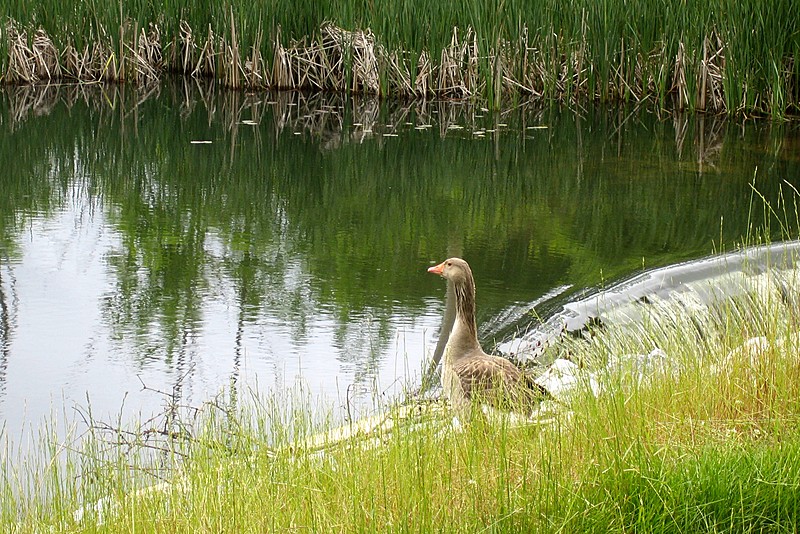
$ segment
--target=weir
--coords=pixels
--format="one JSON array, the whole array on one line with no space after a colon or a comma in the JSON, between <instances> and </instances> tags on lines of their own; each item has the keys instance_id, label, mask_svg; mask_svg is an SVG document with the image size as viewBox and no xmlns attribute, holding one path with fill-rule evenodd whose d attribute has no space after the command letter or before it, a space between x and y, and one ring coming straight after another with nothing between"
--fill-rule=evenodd
<instances>
[{"instance_id":1,"label":"weir","mask_svg":"<svg viewBox=\"0 0 800 534\"><path fill-rule=\"evenodd\" d=\"M694 306L709 308L752 291L754 282L775 284L785 300L798 298L788 289L787 279L797 277L797 262L800 255L800 241L787 241L766 245L759 245L647 271L619 282L606 289L590 291L589 295L566 303L546 320L523 334L498 345L497 349L505 355L521 362L534 362L541 357L546 348L557 342L561 335L576 335L592 326L618 326L642 321L652 306L668 301L678 301L688 308ZM769 273L769 280L756 280L765 273Z\"/></svg>"}]
</instances>

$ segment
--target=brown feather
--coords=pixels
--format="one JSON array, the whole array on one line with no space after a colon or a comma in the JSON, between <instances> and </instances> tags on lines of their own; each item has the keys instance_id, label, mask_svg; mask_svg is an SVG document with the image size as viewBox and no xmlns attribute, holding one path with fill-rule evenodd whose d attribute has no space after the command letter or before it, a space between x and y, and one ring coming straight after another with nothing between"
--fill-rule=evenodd
<instances>
[{"instance_id":1,"label":"brown feather","mask_svg":"<svg viewBox=\"0 0 800 534\"><path fill-rule=\"evenodd\" d=\"M456 303L456 315L455 324L447 343L443 365L442 382L445 393L454 404L478 399L494 406L517 411L528 411L544 398L552 397L547 390L534 382L506 358L485 354L478 341L475 317L475 287L473 275L467 262L459 258L451 258L428 270L446 278L453 286Z\"/></svg>"},{"instance_id":2,"label":"brown feather","mask_svg":"<svg viewBox=\"0 0 800 534\"><path fill-rule=\"evenodd\" d=\"M480 400L496 407L526 411L530 409L531 405L549 396L549 392L539 385L529 379L524 373L507 359L501 357L489 355L481 352L459 360L453 363L453 371L459 377L464 396L468 400Z\"/></svg>"}]
</instances>

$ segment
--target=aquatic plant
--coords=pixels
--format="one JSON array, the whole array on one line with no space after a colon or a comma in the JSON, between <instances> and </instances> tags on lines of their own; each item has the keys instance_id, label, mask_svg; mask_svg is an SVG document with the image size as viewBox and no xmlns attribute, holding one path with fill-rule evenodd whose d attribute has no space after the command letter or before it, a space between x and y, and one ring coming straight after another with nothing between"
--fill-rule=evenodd
<instances>
[{"instance_id":1,"label":"aquatic plant","mask_svg":"<svg viewBox=\"0 0 800 534\"><path fill-rule=\"evenodd\" d=\"M215 78L231 88L282 88L366 92L388 97L426 96L479 98L496 108L518 97L574 102L636 102L658 107L783 116L796 114L800 100L800 30L800 8L795 1L783 0L768 6L755 0L714 4L693 0L678 3L655 0L553 2L524 2L520 0L416 2L396 0L379 4L351 0L256 3L237 1L214 3L186 0L164 4L97 0L86 10L60 4L12 2L0 7L3 24L0 48L0 70L5 83L29 83L57 79L132 81L146 83L164 70Z\"/></svg>"}]
</instances>

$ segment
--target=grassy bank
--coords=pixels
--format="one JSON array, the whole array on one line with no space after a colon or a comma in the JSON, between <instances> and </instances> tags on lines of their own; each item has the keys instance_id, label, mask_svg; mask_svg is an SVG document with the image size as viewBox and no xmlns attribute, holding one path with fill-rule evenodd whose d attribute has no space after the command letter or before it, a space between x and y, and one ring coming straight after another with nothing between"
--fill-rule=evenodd
<instances>
[{"instance_id":1,"label":"grassy bank","mask_svg":"<svg viewBox=\"0 0 800 534\"><path fill-rule=\"evenodd\" d=\"M0 526L6 532L122 532L406 531L591 532L628 531L655 532L792 532L800 526L800 368L797 362L797 271L769 272L757 277L745 294L712 310L700 310L688 296L667 304L651 303L649 318L642 324L596 332L590 339L568 339L562 347L604 386L597 396L586 383L576 389L549 424L520 426L477 418L472 423L454 427L446 412L428 407L410 411L396 408L373 430L327 446L303 439L330 426L314 422L301 396L220 400L205 407L194 423L192 437L164 442L172 452L153 453L146 433L139 432L139 442L121 431L111 432L111 441L129 446L105 446L109 439L90 440L81 454L53 444L44 447L38 464L30 458L4 466ZM668 355L667 364L643 376L630 367L605 365L611 355L650 352L656 346ZM177 463L176 470L157 470L158 465ZM168 482L150 490L136 490L162 480ZM72 513L86 504L80 519Z\"/></svg>"},{"instance_id":2,"label":"grassy bank","mask_svg":"<svg viewBox=\"0 0 800 534\"><path fill-rule=\"evenodd\" d=\"M203 2L194 0L160 3L137 1L95 0L82 9L64 3L11 1L1 7L0 69L5 83L32 83L54 79L150 81L165 70L216 78L231 88L283 88L367 92L389 97L479 97L495 108L519 97L580 103L588 101L616 102L647 101L649 105L783 117L797 114L800 97L800 8L795 1L783 0L766 5L756 0L718 2L641 0L632 1L523 2L518 0L415 2L392 0L380 3L339 0L328 2Z\"/></svg>"}]
</instances>

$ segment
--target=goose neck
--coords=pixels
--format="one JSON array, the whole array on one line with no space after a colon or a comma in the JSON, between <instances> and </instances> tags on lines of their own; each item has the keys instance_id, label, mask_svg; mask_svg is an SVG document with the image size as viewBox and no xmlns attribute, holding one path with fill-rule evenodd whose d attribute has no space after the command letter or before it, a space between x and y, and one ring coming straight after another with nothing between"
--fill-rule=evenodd
<instances>
[{"instance_id":1,"label":"goose neck","mask_svg":"<svg viewBox=\"0 0 800 534\"><path fill-rule=\"evenodd\" d=\"M469 278L453 284L456 304L456 314L453 335L461 345L478 346L477 329L475 314L475 291L474 282Z\"/></svg>"}]
</instances>

